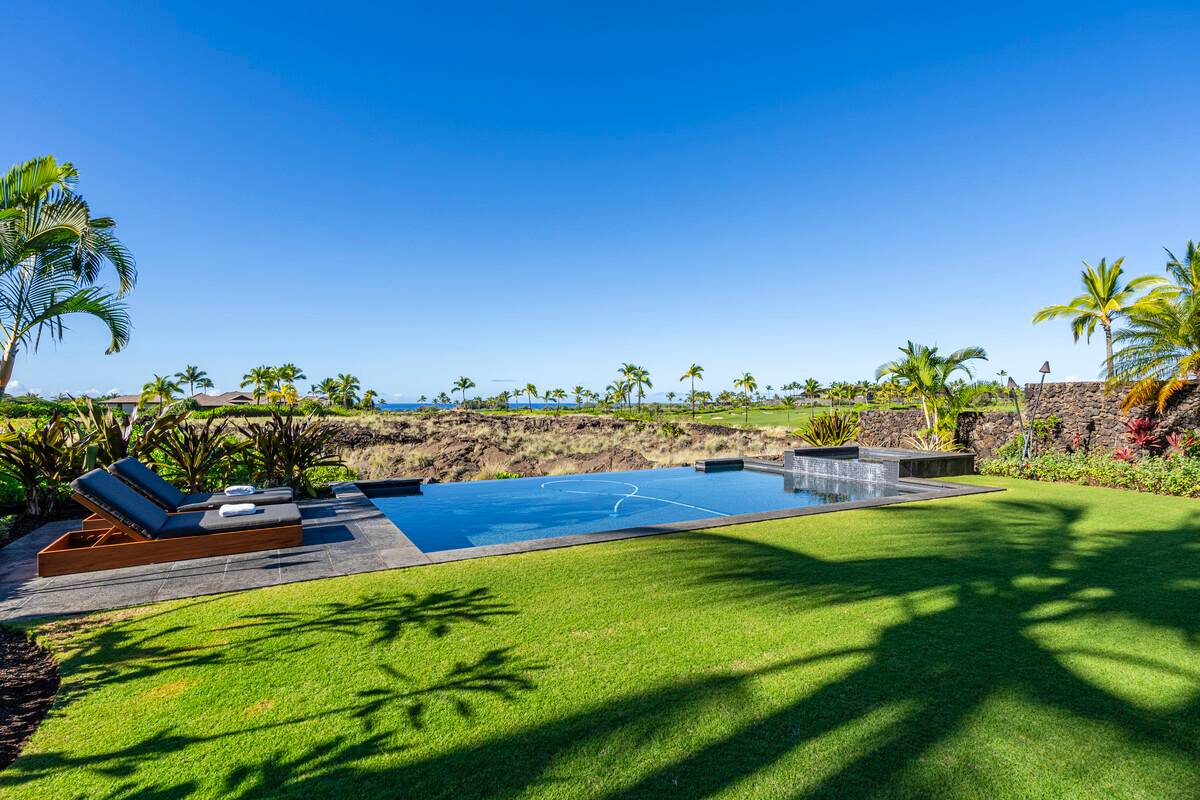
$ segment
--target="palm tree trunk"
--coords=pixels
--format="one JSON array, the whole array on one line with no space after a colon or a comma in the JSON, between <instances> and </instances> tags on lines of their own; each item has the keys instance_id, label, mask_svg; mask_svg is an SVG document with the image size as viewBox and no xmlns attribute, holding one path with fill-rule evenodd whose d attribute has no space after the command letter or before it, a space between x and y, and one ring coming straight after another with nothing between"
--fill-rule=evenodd
<instances>
[{"instance_id":1,"label":"palm tree trunk","mask_svg":"<svg viewBox=\"0 0 1200 800\"><path fill-rule=\"evenodd\" d=\"M691 407L691 416L694 421L695 415L695 400L694 379L694 375L691 379L691 393L690 397Z\"/></svg>"},{"instance_id":2,"label":"palm tree trunk","mask_svg":"<svg viewBox=\"0 0 1200 800\"><path fill-rule=\"evenodd\" d=\"M16 350L6 350L0 357L0 396L5 394L12 375L13 369L15 364Z\"/></svg>"},{"instance_id":3,"label":"palm tree trunk","mask_svg":"<svg viewBox=\"0 0 1200 800\"><path fill-rule=\"evenodd\" d=\"M1106 349L1106 360L1107 376L1110 381L1114 378L1113 333L1112 335L1111 324L1107 319L1102 319L1101 323L1104 329Z\"/></svg>"}]
</instances>

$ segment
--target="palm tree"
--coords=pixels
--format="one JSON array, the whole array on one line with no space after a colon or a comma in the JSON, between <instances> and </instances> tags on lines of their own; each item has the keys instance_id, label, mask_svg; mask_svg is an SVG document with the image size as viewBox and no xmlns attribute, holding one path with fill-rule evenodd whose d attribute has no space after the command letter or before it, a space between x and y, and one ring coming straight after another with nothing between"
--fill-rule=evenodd
<instances>
[{"instance_id":1,"label":"palm tree","mask_svg":"<svg viewBox=\"0 0 1200 800\"><path fill-rule=\"evenodd\" d=\"M559 403L567 397L567 393L562 388L557 388L547 393L547 398L555 403L555 414L558 414L559 410Z\"/></svg>"},{"instance_id":2,"label":"palm tree","mask_svg":"<svg viewBox=\"0 0 1200 800\"><path fill-rule=\"evenodd\" d=\"M644 390L654 388L648 371L641 367L635 367L629 378L633 389L636 391L638 412L640 413L642 408L642 401L646 391Z\"/></svg>"},{"instance_id":3,"label":"palm tree","mask_svg":"<svg viewBox=\"0 0 1200 800\"><path fill-rule=\"evenodd\" d=\"M452 387L452 391L460 391L462 394L462 403L465 407L466 399L465 393L468 389L475 388L476 385L472 379L462 376L455 381Z\"/></svg>"},{"instance_id":4,"label":"palm tree","mask_svg":"<svg viewBox=\"0 0 1200 800\"><path fill-rule=\"evenodd\" d=\"M690 379L691 383L690 388L691 412L692 419L695 417L695 400L696 396L695 383L697 379L703 380L703 374L704 368L697 364L693 363L681 377L680 382Z\"/></svg>"},{"instance_id":5,"label":"palm tree","mask_svg":"<svg viewBox=\"0 0 1200 800\"><path fill-rule=\"evenodd\" d=\"M581 385L577 385L570 391L574 397L577 410L582 409L584 399L588 391Z\"/></svg>"},{"instance_id":6,"label":"palm tree","mask_svg":"<svg viewBox=\"0 0 1200 800\"><path fill-rule=\"evenodd\" d=\"M527 395L528 410L532 413L532 397L537 395L538 391L535 385L531 382L526 385L522 391Z\"/></svg>"},{"instance_id":7,"label":"palm tree","mask_svg":"<svg viewBox=\"0 0 1200 800\"><path fill-rule=\"evenodd\" d=\"M105 325L111 338L106 353L117 352L128 343L131 324L122 298L137 282L133 257L115 236L115 222L109 217L92 217L88 203L74 191L79 176L70 163L59 164L51 155L11 167L0 180L0 395L8 388L17 356L24 346L36 352L43 339L61 340L65 333L64 318L76 314L92 316ZM118 290L114 294L96 286L105 265L112 265L118 278Z\"/></svg>"},{"instance_id":8,"label":"palm tree","mask_svg":"<svg viewBox=\"0 0 1200 800\"><path fill-rule=\"evenodd\" d=\"M671 405L677 395L674 391L667 391L665 395L668 405Z\"/></svg>"},{"instance_id":9,"label":"palm tree","mask_svg":"<svg viewBox=\"0 0 1200 800\"><path fill-rule=\"evenodd\" d=\"M987 360L987 354L983 348L977 346L965 347L946 356L940 354L937 346L925 346L908 341L900 350L904 357L881 365L876 372L876 379L887 376L892 377L901 385L920 398L927 429L934 432L942 432L943 422L949 422L940 412L944 400L952 395L950 382L956 373L961 372L971 379L972 372L968 362L974 360Z\"/></svg>"},{"instance_id":10,"label":"palm tree","mask_svg":"<svg viewBox=\"0 0 1200 800\"><path fill-rule=\"evenodd\" d=\"M1081 278L1084 292L1065 305L1052 305L1038 311L1033 317L1034 324L1050 319L1070 317L1074 341L1085 335L1088 342L1098 325L1103 329L1106 349L1106 375L1109 380L1114 379L1113 323L1117 318L1145 308L1157 302L1160 293L1153 291L1139 298L1138 293L1144 289L1163 286L1167 280L1157 275L1142 275L1122 284L1123 258L1118 258L1110 267L1103 257L1095 269L1084 260Z\"/></svg>"},{"instance_id":11,"label":"palm tree","mask_svg":"<svg viewBox=\"0 0 1200 800\"><path fill-rule=\"evenodd\" d=\"M358 400L358 392L360 388L360 383L358 378L352 374L344 373L340 373L334 380L336 384L335 394L338 398L344 408L351 408Z\"/></svg>"},{"instance_id":12,"label":"palm tree","mask_svg":"<svg viewBox=\"0 0 1200 800\"><path fill-rule=\"evenodd\" d=\"M193 397L196 393L194 389L198 386L203 389L211 389L214 385L211 379L209 379L206 372L193 365L186 365L183 371L175 373L174 378L181 384L187 384L189 388L188 394Z\"/></svg>"},{"instance_id":13,"label":"palm tree","mask_svg":"<svg viewBox=\"0 0 1200 800\"><path fill-rule=\"evenodd\" d=\"M252 395L257 406L261 397L268 391L276 387L276 373L275 368L267 365L262 365L254 368L244 375L239 388L253 387Z\"/></svg>"},{"instance_id":14,"label":"palm tree","mask_svg":"<svg viewBox=\"0 0 1200 800\"><path fill-rule=\"evenodd\" d=\"M363 393L363 394L359 404L361 408L368 410L374 410L377 405L377 399L380 395L376 390L370 389Z\"/></svg>"},{"instance_id":15,"label":"palm tree","mask_svg":"<svg viewBox=\"0 0 1200 800\"><path fill-rule=\"evenodd\" d=\"M338 382L332 378L327 377L317 384L312 384L311 389L312 393L324 399L331 407L335 402L338 390Z\"/></svg>"},{"instance_id":16,"label":"palm tree","mask_svg":"<svg viewBox=\"0 0 1200 800\"><path fill-rule=\"evenodd\" d=\"M810 407L813 405L812 400L818 397L822 389L821 383L816 378L809 378L804 381L803 388L804 395L810 400Z\"/></svg>"},{"instance_id":17,"label":"palm tree","mask_svg":"<svg viewBox=\"0 0 1200 800\"><path fill-rule=\"evenodd\" d=\"M284 384L294 385L297 380L301 380L307 377L300 368L293 363L286 363L274 369L275 379Z\"/></svg>"},{"instance_id":18,"label":"palm tree","mask_svg":"<svg viewBox=\"0 0 1200 800\"><path fill-rule=\"evenodd\" d=\"M1174 282L1159 290L1156 297L1131 310L1128 315L1129 327L1116 333L1114 339L1121 346L1114 358L1117 379L1132 383L1122 408L1127 412L1135 406L1153 400L1161 413L1170 399L1187 381L1200 378L1200 248L1190 240L1182 260L1168 250L1167 270Z\"/></svg>"},{"instance_id":19,"label":"palm tree","mask_svg":"<svg viewBox=\"0 0 1200 800\"><path fill-rule=\"evenodd\" d=\"M149 402L157 400L162 407L171 403L175 395L181 392L181 387L169 376L164 376L155 374L153 380L144 384L139 397L139 406Z\"/></svg>"},{"instance_id":20,"label":"palm tree","mask_svg":"<svg viewBox=\"0 0 1200 800\"><path fill-rule=\"evenodd\" d=\"M755 377L746 371L742 376L734 380L733 384L735 388L741 389L743 394L744 400L745 420L748 424L748 412L750 404L750 397L753 392L757 391L758 386Z\"/></svg>"}]
</instances>

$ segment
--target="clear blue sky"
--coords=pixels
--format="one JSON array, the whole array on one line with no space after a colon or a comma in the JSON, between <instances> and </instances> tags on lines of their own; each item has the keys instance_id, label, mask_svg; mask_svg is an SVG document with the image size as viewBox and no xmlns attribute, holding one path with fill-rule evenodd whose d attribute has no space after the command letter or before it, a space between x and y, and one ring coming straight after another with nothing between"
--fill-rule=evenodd
<instances>
[{"instance_id":1,"label":"clear blue sky","mask_svg":"<svg viewBox=\"0 0 1200 800\"><path fill-rule=\"evenodd\" d=\"M824 381L867 377L908 338L949 348L979 343L993 355L985 374L1002 368L1029 380L1047 357L1059 378L1096 376L1103 347L1072 344L1066 324L1030 325L1035 308L1074 296L1079 260L1123 256L1134 272L1161 270L1163 250L1200 236L1200 13L1194 3L1133 10L1105 3L998 5L988 14L948 6L747 4L357 4L18 2L6 4L9 124L0 127L0 151L8 164L45 152L76 163L93 209L115 216L142 272L130 304L136 330L128 350L106 357L100 327L80 320L65 341L19 361L15 374L23 389L136 391L150 375L198 363L226 389L254 364L297 361L312 379L348 370L389 399L438 392L463 373L488 394L516 383L602 388L623 360L645 365L665 391L692 360L704 364L713 390L747 369L764 385L815 376Z\"/></svg>"}]
</instances>

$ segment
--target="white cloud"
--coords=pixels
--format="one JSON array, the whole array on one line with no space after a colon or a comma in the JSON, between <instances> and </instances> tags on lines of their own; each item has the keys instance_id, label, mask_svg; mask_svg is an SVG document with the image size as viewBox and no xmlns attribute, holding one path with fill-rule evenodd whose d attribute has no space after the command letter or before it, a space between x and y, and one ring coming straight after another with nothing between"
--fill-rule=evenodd
<instances>
[{"instance_id":1,"label":"white cloud","mask_svg":"<svg viewBox=\"0 0 1200 800\"><path fill-rule=\"evenodd\" d=\"M13 379L8 384L8 390L16 389L20 387L21 385L20 381Z\"/></svg>"}]
</instances>

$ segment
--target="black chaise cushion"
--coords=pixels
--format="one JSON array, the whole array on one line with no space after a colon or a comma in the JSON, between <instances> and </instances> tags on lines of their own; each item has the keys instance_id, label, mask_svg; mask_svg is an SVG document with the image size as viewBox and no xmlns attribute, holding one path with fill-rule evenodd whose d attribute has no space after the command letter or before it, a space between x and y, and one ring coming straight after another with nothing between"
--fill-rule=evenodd
<instances>
[{"instance_id":1,"label":"black chaise cushion","mask_svg":"<svg viewBox=\"0 0 1200 800\"><path fill-rule=\"evenodd\" d=\"M186 495L168 482L136 458L128 457L109 465L109 471L145 495L168 512L183 512L215 509L224 504L231 503L252 502L259 506L293 502L293 495L291 489L283 487L260 490L251 495L228 496L223 493L200 492Z\"/></svg>"},{"instance_id":2,"label":"black chaise cushion","mask_svg":"<svg viewBox=\"0 0 1200 800\"><path fill-rule=\"evenodd\" d=\"M182 503L174 510L182 512L207 510L216 509L225 504L251 502L259 506L272 505L291 503L293 499L292 489L285 487L258 490L249 495L228 496L222 492L216 493L204 492L187 495Z\"/></svg>"},{"instance_id":3,"label":"black chaise cushion","mask_svg":"<svg viewBox=\"0 0 1200 800\"><path fill-rule=\"evenodd\" d=\"M175 511L186 499L184 493L166 481L136 458L129 457L118 460L109 466L109 471L139 491L167 511Z\"/></svg>"},{"instance_id":4,"label":"black chaise cushion","mask_svg":"<svg viewBox=\"0 0 1200 800\"><path fill-rule=\"evenodd\" d=\"M98 467L71 482L72 488L81 496L93 504L106 515L142 535L154 538L168 520L168 513L123 482Z\"/></svg>"},{"instance_id":5,"label":"black chaise cushion","mask_svg":"<svg viewBox=\"0 0 1200 800\"><path fill-rule=\"evenodd\" d=\"M278 504L257 508L254 514L223 517L216 510L182 513L170 516L156 538L161 539L217 533L224 533L290 525L301 525L301 514L296 504Z\"/></svg>"}]
</instances>

